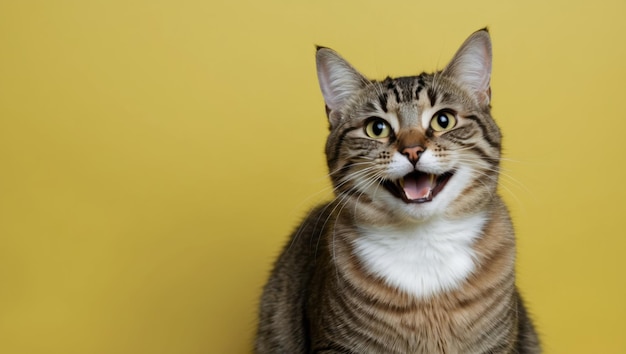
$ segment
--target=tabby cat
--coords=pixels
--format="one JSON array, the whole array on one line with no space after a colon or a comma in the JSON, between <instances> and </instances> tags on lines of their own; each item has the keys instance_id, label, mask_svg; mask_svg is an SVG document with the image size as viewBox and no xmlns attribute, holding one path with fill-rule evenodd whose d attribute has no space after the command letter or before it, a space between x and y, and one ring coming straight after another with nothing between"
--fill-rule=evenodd
<instances>
[{"instance_id":1,"label":"tabby cat","mask_svg":"<svg viewBox=\"0 0 626 354\"><path fill-rule=\"evenodd\" d=\"M261 353L535 353L541 352L537 336L515 285L515 237L508 211L497 193L502 136L490 113L491 39L486 29L475 32L462 45L451 61L442 71L376 81L368 80L331 49L319 47L316 54L318 77L330 126L326 148L327 162L336 197L333 201L314 209L296 230L277 261L262 295L255 351Z\"/></svg>"}]
</instances>

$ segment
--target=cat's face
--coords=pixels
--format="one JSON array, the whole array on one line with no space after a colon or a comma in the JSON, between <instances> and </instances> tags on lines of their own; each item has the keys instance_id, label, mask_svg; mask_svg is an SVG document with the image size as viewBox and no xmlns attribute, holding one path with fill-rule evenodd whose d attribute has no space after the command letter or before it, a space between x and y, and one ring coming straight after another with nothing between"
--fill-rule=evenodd
<instances>
[{"instance_id":1,"label":"cat's face","mask_svg":"<svg viewBox=\"0 0 626 354\"><path fill-rule=\"evenodd\" d=\"M360 216L378 223L382 220L409 220L420 221L435 217L455 217L478 211L496 192L500 151L500 133L489 112L491 55L490 39L487 31L479 31L466 40L448 66L441 72L410 77L388 78L381 82L367 80L335 52L326 48L319 48L317 54L318 76L327 107L331 129L326 148L329 168L338 200L343 207L352 207Z\"/></svg>"}]
</instances>

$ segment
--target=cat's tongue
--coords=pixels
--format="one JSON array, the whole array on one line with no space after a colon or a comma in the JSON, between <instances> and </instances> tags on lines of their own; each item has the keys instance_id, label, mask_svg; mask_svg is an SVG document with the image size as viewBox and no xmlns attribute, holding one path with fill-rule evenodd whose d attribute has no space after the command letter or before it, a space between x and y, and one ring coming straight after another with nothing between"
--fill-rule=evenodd
<instances>
[{"instance_id":1,"label":"cat's tongue","mask_svg":"<svg viewBox=\"0 0 626 354\"><path fill-rule=\"evenodd\" d=\"M419 174L414 174L408 175L404 177L403 189L406 196L409 200L426 199L430 199L435 175L421 173Z\"/></svg>"}]
</instances>

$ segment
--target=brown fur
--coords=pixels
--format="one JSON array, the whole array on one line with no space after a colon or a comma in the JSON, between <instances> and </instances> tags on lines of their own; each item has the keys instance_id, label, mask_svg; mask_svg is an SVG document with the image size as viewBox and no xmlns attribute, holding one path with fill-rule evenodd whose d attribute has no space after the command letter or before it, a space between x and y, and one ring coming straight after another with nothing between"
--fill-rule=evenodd
<instances>
[{"instance_id":1,"label":"brown fur","mask_svg":"<svg viewBox=\"0 0 626 354\"><path fill-rule=\"evenodd\" d=\"M515 285L515 237L506 207L496 192L500 151L500 132L490 116L489 100L490 88L483 85L459 85L452 79L460 77L459 70L464 67L464 51L475 48L480 40L485 49L490 42L484 30L469 38L446 69L440 73L375 82L365 81L349 64L332 57L337 62L323 65L340 65L340 72L356 79L346 84L353 94L342 96L342 91L326 97L331 127L327 150L331 178L338 194L335 200L312 211L292 236L276 263L263 292L255 349L256 353L540 353L538 339ZM472 243L474 270L457 286L425 296L417 296L391 285L379 274L373 273L358 255L355 246L366 228L384 225L390 229L408 226L418 228L432 218L445 217L451 224L477 212L484 216L485 222L478 237ZM367 174L364 164L383 171L405 147L419 145L419 152L432 151L437 161L456 160L472 164L476 172L467 186L439 216L426 214L409 215L401 213L403 202L398 199L400 207L395 212L377 196L381 187L368 191L363 180L372 184L375 178L363 179ZM381 111L394 113L398 120L396 135L377 140L363 137L364 117L385 114ZM456 112L459 124L447 132L435 132L420 125L420 113L441 105ZM408 211L426 206L408 204Z\"/></svg>"}]
</instances>

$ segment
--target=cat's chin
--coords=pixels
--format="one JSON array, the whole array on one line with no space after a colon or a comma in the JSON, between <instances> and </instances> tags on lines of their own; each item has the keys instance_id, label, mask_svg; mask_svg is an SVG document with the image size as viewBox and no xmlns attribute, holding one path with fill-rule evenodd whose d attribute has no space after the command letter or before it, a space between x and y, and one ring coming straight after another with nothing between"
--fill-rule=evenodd
<instances>
[{"instance_id":1,"label":"cat's chin","mask_svg":"<svg viewBox=\"0 0 626 354\"><path fill-rule=\"evenodd\" d=\"M415 203L422 203L431 202L443 189L453 175L453 172L448 172L438 175L418 171L414 171L406 175L401 179L393 181L389 180L384 181L383 185L387 191L397 198L408 204Z\"/></svg>"}]
</instances>

